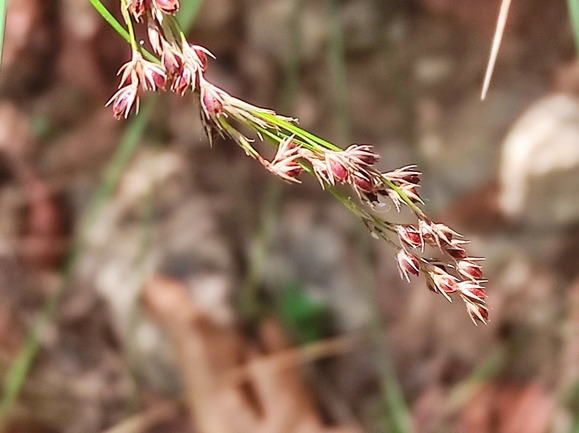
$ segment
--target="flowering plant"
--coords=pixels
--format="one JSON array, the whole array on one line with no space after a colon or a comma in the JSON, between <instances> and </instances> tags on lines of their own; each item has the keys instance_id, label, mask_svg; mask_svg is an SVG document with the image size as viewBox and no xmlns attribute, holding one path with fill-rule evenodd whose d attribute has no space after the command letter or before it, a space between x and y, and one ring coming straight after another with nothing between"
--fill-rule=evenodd
<instances>
[{"instance_id":1,"label":"flowering plant","mask_svg":"<svg viewBox=\"0 0 579 433\"><path fill-rule=\"evenodd\" d=\"M444 224L432 222L418 205L422 203L418 190L422 176L415 166L408 166L388 172L381 172L375 166L380 157L370 145L353 144L344 150L333 144L299 127L297 119L281 116L271 110L257 107L232 96L206 79L205 73L211 53L203 47L189 44L175 16L179 6L178 0L120 0L132 50L132 59L121 67L119 89L108 102L116 118L127 118L133 109L138 110L140 94L145 91L168 90L182 95L189 93L195 95L206 134L211 143L218 137L227 137L239 144L247 155L255 159L273 174L290 183L299 183L301 175L305 172L317 178L322 188L328 190L363 221L374 237L383 239L394 247L401 277L409 282L411 276L425 275L427 288L451 301L451 295L459 296L465 303L468 313L475 324L488 322L488 311L482 271L477 259L470 257L464 247L467 242L462 236ZM399 224L378 217L369 210L383 201L390 200L398 210L404 205L414 213L417 221L413 224ZM155 55L145 52L135 39L134 26L137 22L147 24L148 39ZM258 152L253 144L254 140L267 141L277 146L277 152L270 162ZM342 186L350 187L359 200L354 199L342 192ZM437 252L437 259L425 256L425 249Z\"/></svg>"}]
</instances>

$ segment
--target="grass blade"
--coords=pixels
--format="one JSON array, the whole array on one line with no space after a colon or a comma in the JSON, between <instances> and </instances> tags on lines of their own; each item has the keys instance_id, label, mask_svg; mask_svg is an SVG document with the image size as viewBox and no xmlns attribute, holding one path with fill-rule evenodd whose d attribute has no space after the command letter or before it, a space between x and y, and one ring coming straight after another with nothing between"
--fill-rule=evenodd
<instances>
[{"instance_id":1,"label":"grass blade","mask_svg":"<svg viewBox=\"0 0 579 433\"><path fill-rule=\"evenodd\" d=\"M481 97L483 101L486 97L494 70L498 54L501 44L507 20L511 2L511 0L503 0L501 6L492 45L491 52L485 75ZM576 2L576 0L568 0L571 2Z\"/></svg>"},{"instance_id":2,"label":"grass blade","mask_svg":"<svg viewBox=\"0 0 579 433\"><path fill-rule=\"evenodd\" d=\"M572 27L575 39L576 48L579 55L579 0L567 0L570 17Z\"/></svg>"},{"instance_id":3,"label":"grass blade","mask_svg":"<svg viewBox=\"0 0 579 433\"><path fill-rule=\"evenodd\" d=\"M6 23L7 1L9 0L0 0L0 65L1 67L3 50L4 41L5 27Z\"/></svg>"}]
</instances>

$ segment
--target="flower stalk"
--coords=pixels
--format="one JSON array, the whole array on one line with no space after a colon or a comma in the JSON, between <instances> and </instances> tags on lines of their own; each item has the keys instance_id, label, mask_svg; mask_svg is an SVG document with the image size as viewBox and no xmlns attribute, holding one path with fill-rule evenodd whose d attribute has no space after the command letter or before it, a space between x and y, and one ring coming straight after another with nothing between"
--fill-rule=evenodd
<instances>
[{"instance_id":1,"label":"flower stalk","mask_svg":"<svg viewBox=\"0 0 579 433\"><path fill-rule=\"evenodd\" d=\"M132 50L132 59L121 67L119 89L108 102L117 118L127 117L133 109L137 109L141 92L168 90L181 95L192 94L197 101L204 129L210 144L219 137L232 139L251 157L259 162L267 170L288 183L300 183L303 172L316 177L322 189L327 190L363 221L373 236L387 241L396 250L396 259L402 279L409 281L413 277L424 275L428 289L451 301L454 296L464 300L468 313L475 324L488 322L488 309L486 305L483 274L476 258L470 258L464 246L467 242L462 236L444 224L432 222L420 207L423 202L418 191L422 176L415 166L406 166L385 173L375 167L380 157L369 144L353 144L343 149L301 128L295 118L281 116L271 110L255 106L232 96L206 79L205 73L211 53L205 48L188 42L175 17L179 4L178 0L120 0ZM403 206L411 210L417 220L411 224L399 224L377 216L371 210L388 202L393 204L399 212ZM149 42L158 61L154 62L135 40L133 26L142 22L147 26ZM267 141L277 146L277 152L271 161L264 158L254 145L256 141ZM436 257L425 256L426 252Z\"/></svg>"}]
</instances>

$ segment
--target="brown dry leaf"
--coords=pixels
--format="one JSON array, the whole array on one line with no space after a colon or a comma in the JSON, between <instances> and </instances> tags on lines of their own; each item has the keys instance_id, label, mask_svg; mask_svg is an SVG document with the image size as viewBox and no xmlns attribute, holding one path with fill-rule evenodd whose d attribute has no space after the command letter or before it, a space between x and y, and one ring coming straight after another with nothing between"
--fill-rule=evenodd
<instances>
[{"instance_id":1,"label":"brown dry leaf","mask_svg":"<svg viewBox=\"0 0 579 433\"><path fill-rule=\"evenodd\" d=\"M167 403L161 403L146 411L138 414L125 420L113 427L108 429L104 433L141 433L159 424L164 421L176 418L178 413L177 409L174 405Z\"/></svg>"},{"instance_id":2,"label":"brown dry leaf","mask_svg":"<svg viewBox=\"0 0 579 433\"><path fill-rule=\"evenodd\" d=\"M542 386L535 382L525 386L490 384L481 389L470 401L463 412L460 421L460 431L472 433L544 433L548 429L555 405L553 398L546 392Z\"/></svg>"},{"instance_id":3,"label":"brown dry leaf","mask_svg":"<svg viewBox=\"0 0 579 433\"><path fill-rule=\"evenodd\" d=\"M225 433L231 431L231 425L225 417L222 410L220 376L238 364L241 356L241 343L240 338L235 331L218 326L202 316L199 311L191 302L184 286L173 280L157 277L148 284L145 290L145 301L149 310L167 331L172 341L176 354L176 358L183 375L187 403L200 431L204 433Z\"/></svg>"},{"instance_id":4,"label":"brown dry leaf","mask_svg":"<svg viewBox=\"0 0 579 433\"><path fill-rule=\"evenodd\" d=\"M308 390L296 362L290 365L287 356L281 356L281 362L272 362L272 358L292 350L277 322L266 321L261 328L261 351L247 343L236 329L216 324L203 315L190 299L184 286L172 280L157 277L148 284L145 291L145 300L147 307L168 332L174 346L185 384L187 402L196 425L201 433L315 433L334 431L356 431L348 428L327 428L323 423L312 396ZM243 370L246 380L240 383L239 372ZM249 358L250 362L243 366L243 358Z\"/></svg>"}]
</instances>

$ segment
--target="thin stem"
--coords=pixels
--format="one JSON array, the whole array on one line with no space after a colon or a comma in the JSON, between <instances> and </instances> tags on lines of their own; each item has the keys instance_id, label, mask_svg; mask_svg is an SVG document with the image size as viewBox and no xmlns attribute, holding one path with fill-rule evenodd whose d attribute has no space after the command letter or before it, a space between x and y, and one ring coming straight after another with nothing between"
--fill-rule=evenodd
<instances>
[{"instance_id":1,"label":"thin stem","mask_svg":"<svg viewBox=\"0 0 579 433\"><path fill-rule=\"evenodd\" d=\"M126 0L121 0L121 8L122 14L128 29L131 47L133 51L138 51L139 47L136 40L132 21Z\"/></svg>"},{"instance_id":2,"label":"thin stem","mask_svg":"<svg viewBox=\"0 0 579 433\"><path fill-rule=\"evenodd\" d=\"M228 123L226 119L222 116L218 118L218 120L220 125L226 132L229 135L245 150L246 154L260 161L263 161L263 159L259 153L251 146L247 138Z\"/></svg>"},{"instance_id":3,"label":"thin stem","mask_svg":"<svg viewBox=\"0 0 579 433\"><path fill-rule=\"evenodd\" d=\"M301 128L286 120L280 118L274 114L263 111L258 111L252 114L259 118L288 131L290 134L294 134L308 141L314 145L319 145L327 149L335 151L341 151L341 148Z\"/></svg>"}]
</instances>

